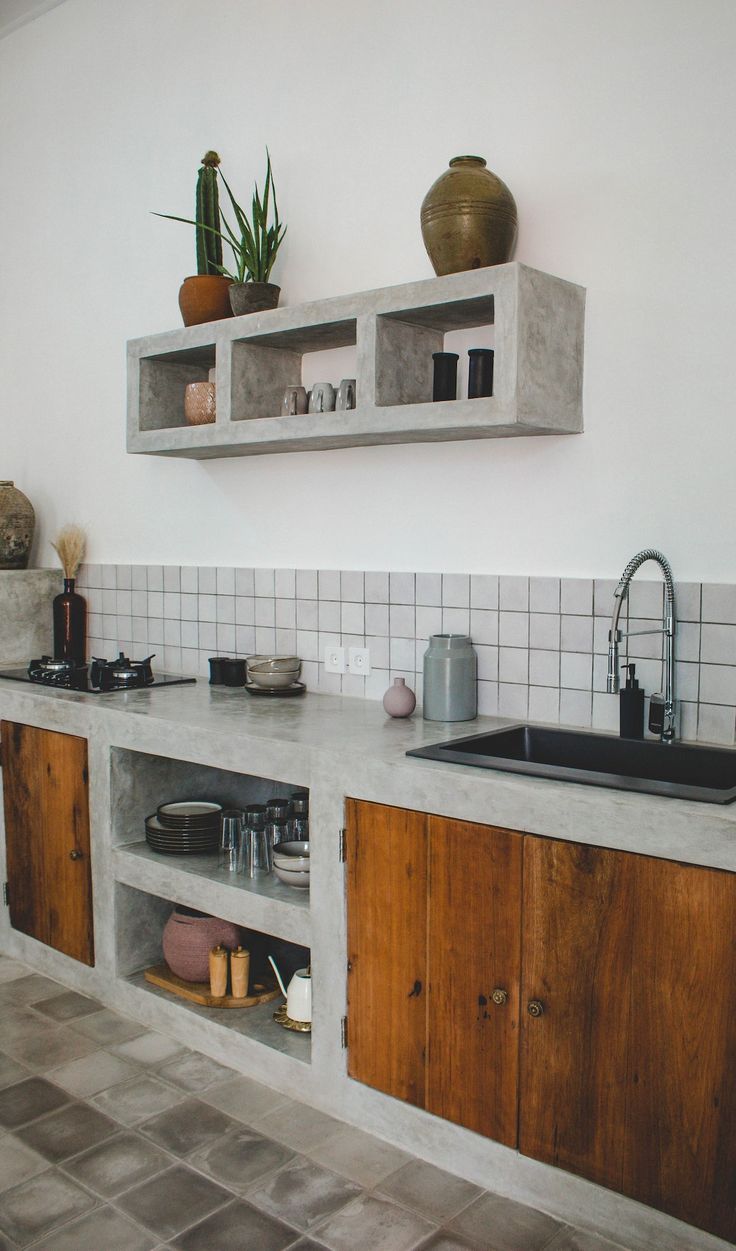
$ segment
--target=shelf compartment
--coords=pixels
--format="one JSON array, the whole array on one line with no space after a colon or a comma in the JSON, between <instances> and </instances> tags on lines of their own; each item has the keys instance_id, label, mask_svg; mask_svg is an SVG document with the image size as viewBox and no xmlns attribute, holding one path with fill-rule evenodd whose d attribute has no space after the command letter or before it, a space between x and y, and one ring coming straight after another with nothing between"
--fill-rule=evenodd
<instances>
[{"instance_id":1,"label":"shelf compartment","mask_svg":"<svg viewBox=\"0 0 736 1251\"><path fill-rule=\"evenodd\" d=\"M141 970L125 977L124 988L134 991L137 997L152 996L172 1020L196 1019L222 1030L221 1037L231 1049L240 1041L256 1043L280 1055L309 1066L311 1062L311 1034L288 1031L273 1021L273 1014L280 1000L237 1011L209 1008L178 998L146 981Z\"/></svg>"},{"instance_id":2,"label":"shelf compartment","mask_svg":"<svg viewBox=\"0 0 736 1251\"><path fill-rule=\"evenodd\" d=\"M184 414L184 392L186 385L192 382L207 381L209 370L215 366L215 345L210 345L170 352L142 359L140 363L139 390L139 421L141 430L169 429L181 427L188 428Z\"/></svg>"},{"instance_id":3,"label":"shelf compartment","mask_svg":"<svg viewBox=\"0 0 736 1251\"><path fill-rule=\"evenodd\" d=\"M308 891L300 891L283 884L273 875L250 879L218 869L216 856L163 856L153 852L144 841L120 847L114 853L114 872L116 881L125 886L167 900L169 913L172 903L182 904L306 947L311 946L311 926Z\"/></svg>"},{"instance_id":4,"label":"shelf compartment","mask_svg":"<svg viewBox=\"0 0 736 1251\"><path fill-rule=\"evenodd\" d=\"M236 422L262 418L283 419L280 414L285 387L302 384L302 360L306 354L357 345L357 323L355 319L343 320L289 328L233 341L231 361L231 421Z\"/></svg>"}]
</instances>

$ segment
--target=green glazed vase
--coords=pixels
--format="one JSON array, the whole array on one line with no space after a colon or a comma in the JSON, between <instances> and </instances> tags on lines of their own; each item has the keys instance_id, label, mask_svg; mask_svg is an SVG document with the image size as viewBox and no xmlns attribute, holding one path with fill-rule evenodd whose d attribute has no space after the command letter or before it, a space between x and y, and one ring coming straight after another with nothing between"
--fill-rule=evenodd
<instances>
[{"instance_id":1,"label":"green glazed vase","mask_svg":"<svg viewBox=\"0 0 736 1251\"><path fill-rule=\"evenodd\" d=\"M499 177L486 168L486 160L480 156L453 157L448 168L434 183L423 200L420 217L424 244L437 276L503 263L511 259L517 235L517 208L511 192Z\"/></svg>"}]
</instances>

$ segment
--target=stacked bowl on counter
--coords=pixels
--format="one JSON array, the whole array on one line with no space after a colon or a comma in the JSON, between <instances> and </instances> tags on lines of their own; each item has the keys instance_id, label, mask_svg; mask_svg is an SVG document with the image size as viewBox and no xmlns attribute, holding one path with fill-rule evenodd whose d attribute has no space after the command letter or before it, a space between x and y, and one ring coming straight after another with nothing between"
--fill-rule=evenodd
<instances>
[{"instance_id":1,"label":"stacked bowl on counter","mask_svg":"<svg viewBox=\"0 0 736 1251\"><path fill-rule=\"evenodd\" d=\"M289 886L305 889L309 887L310 881L310 845L309 841L294 840L277 843L273 849L273 871L280 881Z\"/></svg>"}]
</instances>

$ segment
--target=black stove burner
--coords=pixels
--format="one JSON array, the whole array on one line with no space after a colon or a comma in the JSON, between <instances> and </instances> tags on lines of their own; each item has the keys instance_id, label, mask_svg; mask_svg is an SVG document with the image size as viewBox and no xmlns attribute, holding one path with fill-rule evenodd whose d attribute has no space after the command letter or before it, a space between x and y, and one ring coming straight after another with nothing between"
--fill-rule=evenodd
<instances>
[{"instance_id":1,"label":"black stove burner","mask_svg":"<svg viewBox=\"0 0 736 1251\"><path fill-rule=\"evenodd\" d=\"M133 689L153 685L154 679L150 663L155 653L140 662L133 662L120 651L117 659L112 662L94 657L91 664L90 679L92 687L104 691L123 689Z\"/></svg>"},{"instance_id":2,"label":"black stove burner","mask_svg":"<svg viewBox=\"0 0 736 1251\"><path fill-rule=\"evenodd\" d=\"M93 658L89 666L70 660L56 659L46 656L31 660L27 668L0 670L0 678L38 683L60 689L86 692L93 694L148 688L156 686L190 684L196 682L195 678L163 673L154 676L151 666L152 655L141 661L132 661L120 651L116 660Z\"/></svg>"}]
</instances>

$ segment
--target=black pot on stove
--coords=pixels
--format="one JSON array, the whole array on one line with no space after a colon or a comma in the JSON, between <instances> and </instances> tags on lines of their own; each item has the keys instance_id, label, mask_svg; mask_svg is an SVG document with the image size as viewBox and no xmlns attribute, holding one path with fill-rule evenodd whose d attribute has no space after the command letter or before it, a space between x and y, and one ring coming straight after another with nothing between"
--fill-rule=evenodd
<instances>
[{"instance_id":1,"label":"black pot on stove","mask_svg":"<svg viewBox=\"0 0 736 1251\"><path fill-rule=\"evenodd\" d=\"M90 674L90 682L93 687L103 691L140 688L153 684L154 679L150 663L155 654L153 654L142 661L132 661L120 651L117 659L109 661L97 658L92 659Z\"/></svg>"}]
</instances>

